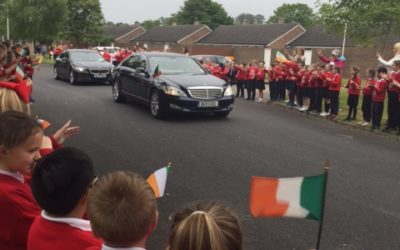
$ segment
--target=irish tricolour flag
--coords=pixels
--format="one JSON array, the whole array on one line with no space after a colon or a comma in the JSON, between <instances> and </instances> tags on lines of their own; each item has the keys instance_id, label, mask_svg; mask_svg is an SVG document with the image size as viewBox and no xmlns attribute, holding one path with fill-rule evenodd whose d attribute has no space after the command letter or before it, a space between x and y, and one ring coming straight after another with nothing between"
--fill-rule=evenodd
<instances>
[{"instance_id":1,"label":"irish tricolour flag","mask_svg":"<svg viewBox=\"0 0 400 250\"><path fill-rule=\"evenodd\" d=\"M326 175L322 175L307 177L285 178L278 178L256 177L252 178L250 198L250 206L251 214L255 217L282 217L305 218L321 221L324 196L324 186Z\"/></svg>"},{"instance_id":2,"label":"irish tricolour flag","mask_svg":"<svg viewBox=\"0 0 400 250\"><path fill-rule=\"evenodd\" d=\"M147 182L153 190L156 197L157 198L163 197L164 195L166 185L167 181L167 177L170 166L170 165L167 166L160 169L159 169L148 177Z\"/></svg>"}]
</instances>

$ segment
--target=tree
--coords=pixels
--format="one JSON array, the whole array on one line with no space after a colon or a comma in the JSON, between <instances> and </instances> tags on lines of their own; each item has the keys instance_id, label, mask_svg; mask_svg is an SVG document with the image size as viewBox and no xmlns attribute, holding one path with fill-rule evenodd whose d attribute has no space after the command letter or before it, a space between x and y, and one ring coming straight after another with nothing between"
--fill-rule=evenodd
<instances>
[{"instance_id":1,"label":"tree","mask_svg":"<svg viewBox=\"0 0 400 250\"><path fill-rule=\"evenodd\" d=\"M274 15L269 18L268 23L279 23L277 22L283 19L285 23L298 23L307 28L311 27L314 23L315 19L315 15L312 8L311 8L306 4L297 3L295 4L284 4L279 7L275 10L274 11Z\"/></svg>"},{"instance_id":2,"label":"tree","mask_svg":"<svg viewBox=\"0 0 400 250\"><path fill-rule=\"evenodd\" d=\"M97 41L102 38L102 27L105 22L103 16L100 5L99 0L68 0L67 5L68 11L68 15L64 35L65 39L71 41L75 47L86 47L90 44L97 44Z\"/></svg>"},{"instance_id":3,"label":"tree","mask_svg":"<svg viewBox=\"0 0 400 250\"><path fill-rule=\"evenodd\" d=\"M52 42L64 25L66 18L66 0L27 0L15 0L11 1L8 1L8 7L10 19L10 35L12 39L25 40L30 40L48 43Z\"/></svg>"},{"instance_id":4,"label":"tree","mask_svg":"<svg viewBox=\"0 0 400 250\"><path fill-rule=\"evenodd\" d=\"M377 43L377 38L385 49L389 36L395 33L400 33L400 6L397 1L393 0L329 0L328 3L320 4L319 17L329 30L342 33L346 23L348 28L348 34L354 43L368 45L374 42Z\"/></svg>"},{"instance_id":5,"label":"tree","mask_svg":"<svg viewBox=\"0 0 400 250\"><path fill-rule=\"evenodd\" d=\"M232 17L228 16L226 10L218 3L211 0L186 0L183 7L181 7L180 11L176 13L176 15L171 17L171 20L167 20L170 22L175 22L178 24L192 24L197 22L208 25L212 29L213 29L220 25L228 25L233 24L234 21Z\"/></svg>"},{"instance_id":6,"label":"tree","mask_svg":"<svg viewBox=\"0 0 400 250\"><path fill-rule=\"evenodd\" d=\"M235 18L235 23L240 24L260 24L264 23L265 19L265 18L263 15L259 14L255 15L248 13L243 13L241 14Z\"/></svg>"},{"instance_id":7,"label":"tree","mask_svg":"<svg viewBox=\"0 0 400 250\"><path fill-rule=\"evenodd\" d=\"M157 19L159 20L146 20L141 23L141 25L144 29L148 30L152 28L157 26L161 26L162 24L161 20Z\"/></svg>"}]
</instances>

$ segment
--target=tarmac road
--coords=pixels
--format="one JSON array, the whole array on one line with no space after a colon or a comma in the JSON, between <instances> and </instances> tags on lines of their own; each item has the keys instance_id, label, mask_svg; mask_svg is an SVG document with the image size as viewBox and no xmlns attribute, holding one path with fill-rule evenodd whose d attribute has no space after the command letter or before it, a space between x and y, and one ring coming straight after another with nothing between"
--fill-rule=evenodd
<instances>
[{"instance_id":1,"label":"tarmac road","mask_svg":"<svg viewBox=\"0 0 400 250\"><path fill-rule=\"evenodd\" d=\"M289 111L278 106L255 103L237 99L234 110L227 119L216 119L212 116L194 115L179 115L163 121L153 119L145 106L132 102L117 104L112 101L111 87L99 84L72 86L66 82L53 80L50 66L43 65L34 77L34 108L41 118L49 120L52 124L49 132L53 131L70 118L82 128L80 134L68 141L67 145L83 149L93 158L99 175L118 169L133 170L145 176L171 161L173 165L167 186L168 195L159 200L160 219L158 228L149 240L148 249L165 249L169 227L168 216L188 202L217 200L224 202L240 215L244 237L244 249L254 250L277 249L310 249L315 247L319 223L309 220L287 219L252 219L249 213L248 199L251 176L291 177L321 174L325 159L332 161L326 201L325 220L321 249L400 249L400 144L397 140L349 128Z\"/></svg>"}]
</instances>

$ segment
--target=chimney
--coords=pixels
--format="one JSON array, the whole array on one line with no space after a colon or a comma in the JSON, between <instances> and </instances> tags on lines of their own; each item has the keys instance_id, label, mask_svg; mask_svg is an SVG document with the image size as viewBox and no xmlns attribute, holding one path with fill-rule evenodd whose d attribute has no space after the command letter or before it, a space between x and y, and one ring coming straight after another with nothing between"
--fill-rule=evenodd
<instances>
[{"instance_id":1,"label":"chimney","mask_svg":"<svg viewBox=\"0 0 400 250\"><path fill-rule=\"evenodd\" d=\"M285 22L285 18L278 18L278 19L277 23L280 24L284 24Z\"/></svg>"}]
</instances>

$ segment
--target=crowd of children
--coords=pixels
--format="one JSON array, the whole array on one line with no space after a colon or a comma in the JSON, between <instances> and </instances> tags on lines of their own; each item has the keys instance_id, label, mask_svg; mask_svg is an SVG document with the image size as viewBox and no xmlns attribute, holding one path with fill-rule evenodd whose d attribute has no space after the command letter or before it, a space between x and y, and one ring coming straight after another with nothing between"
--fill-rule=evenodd
<instances>
[{"instance_id":1,"label":"crowd of children","mask_svg":"<svg viewBox=\"0 0 400 250\"><path fill-rule=\"evenodd\" d=\"M371 125L372 130L381 128L384 102L388 92L388 121L383 131L398 130L400 135L400 88L398 84L400 80L400 60L393 60L389 75L387 68L381 67L376 70L368 68L367 77L363 84L360 75L360 69L355 66L351 68L351 73L346 83L342 84L342 75L344 62L338 59L338 51L334 50L330 59L326 58L319 52L321 61L328 64L319 64L305 65L303 60L277 60L269 67L265 67L263 62L258 63L254 60L247 65L245 63L237 64L230 62L225 65L208 62L202 62L204 67L212 74L227 81L237 87L236 96L248 100L263 101L265 85L269 85L269 101L273 102L280 101L286 101L290 107L298 109L299 111L321 116L336 121L340 107L340 93L343 87L347 89L348 99L347 98L348 114L344 121L353 121L357 119L357 112L359 104L359 97L362 93L362 102L363 120L358 124L362 126ZM258 98L256 99L256 90L258 90Z\"/></svg>"}]
</instances>

